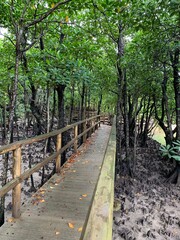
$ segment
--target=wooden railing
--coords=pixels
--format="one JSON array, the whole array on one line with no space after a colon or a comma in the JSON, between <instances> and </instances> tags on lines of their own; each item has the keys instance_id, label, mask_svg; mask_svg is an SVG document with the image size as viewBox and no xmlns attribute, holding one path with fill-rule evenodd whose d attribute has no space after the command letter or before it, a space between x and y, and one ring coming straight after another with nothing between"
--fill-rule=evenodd
<instances>
[{"instance_id":1,"label":"wooden railing","mask_svg":"<svg viewBox=\"0 0 180 240\"><path fill-rule=\"evenodd\" d=\"M99 239L106 240L112 240L112 234L113 214L114 192L114 184L115 170L116 148L116 135L115 118L114 118L111 132L103 163L101 170L92 201L86 221L84 225L80 240L101 240Z\"/></svg>"},{"instance_id":2,"label":"wooden railing","mask_svg":"<svg viewBox=\"0 0 180 240\"><path fill-rule=\"evenodd\" d=\"M16 218L20 217L21 197L21 182L30 177L34 173L39 170L48 163L53 160L57 161L56 162L56 172L59 173L61 165L61 154L68 148L72 145L74 145L74 151L77 152L78 144L78 139L83 137L83 142L85 142L87 137L87 132L93 132L97 129L100 124L100 115L99 115L83 120L58 130L53 131L49 133L40 135L38 136L23 140L7 145L0 147L0 155L13 151L13 179L5 185L0 189L0 197L2 197L12 189L12 217ZM22 146L27 145L44 140L48 139L56 136L57 141L56 142L56 151L54 153L23 173L21 173L21 150ZM62 134L70 129L74 129L74 138L70 141L64 146L62 146ZM84 132L78 134L78 126L81 125Z\"/></svg>"}]
</instances>

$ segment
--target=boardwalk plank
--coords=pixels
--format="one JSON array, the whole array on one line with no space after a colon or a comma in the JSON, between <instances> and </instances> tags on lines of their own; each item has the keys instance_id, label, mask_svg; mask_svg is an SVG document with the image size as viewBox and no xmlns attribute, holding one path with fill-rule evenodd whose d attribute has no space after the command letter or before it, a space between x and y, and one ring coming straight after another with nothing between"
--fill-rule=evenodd
<instances>
[{"instance_id":1,"label":"boardwalk plank","mask_svg":"<svg viewBox=\"0 0 180 240\"><path fill-rule=\"evenodd\" d=\"M111 128L110 126L104 125L97 131L86 145L80 150L81 154L76 157L74 161L67 164L68 165L61 170L61 175L56 174L38 191L27 205L25 210L19 219L12 223L6 222L0 229L0 240L36 240L40 239L47 240L51 239L56 240L79 240L81 234L81 230L87 217L95 187L98 179L104 156ZM72 223L75 228L69 228L68 223Z\"/></svg>"}]
</instances>

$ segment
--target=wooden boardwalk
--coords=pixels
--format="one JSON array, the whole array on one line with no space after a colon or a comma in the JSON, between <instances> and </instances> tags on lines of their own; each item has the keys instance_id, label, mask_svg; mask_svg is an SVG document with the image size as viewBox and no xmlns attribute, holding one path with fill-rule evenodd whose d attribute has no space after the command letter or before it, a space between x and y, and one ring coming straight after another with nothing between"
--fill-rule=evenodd
<instances>
[{"instance_id":1,"label":"wooden boardwalk","mask_svg":"<svg viewBox=\"0 0 180 240\"><path fill-rule=\"evenodd\" d=\"M111 127L106 125L102 125L99 129L79 150L75 158L71 158L61 171L60 175L55 174L32 198L30 202L28 202L24 208L25 209L18 220L10 219L0 229L0 240L41 240L39 239L48 240L50 239L55 240L79 240L84 226L86 224L93 197L103 160L109 138Z\"/></svg>"}]
</instances>

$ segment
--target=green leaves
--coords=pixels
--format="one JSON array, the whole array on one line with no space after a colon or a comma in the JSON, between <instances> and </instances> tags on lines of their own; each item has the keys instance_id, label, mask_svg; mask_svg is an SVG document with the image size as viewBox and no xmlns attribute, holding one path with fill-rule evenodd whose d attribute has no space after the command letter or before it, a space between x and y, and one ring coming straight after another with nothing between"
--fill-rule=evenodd
<instances>
[{"instance_id":1,"label":"green leaves","mask_svg":"<svg viewBox=\"0 0 180 240\"><path fill-rule=\"evenodd\" d=\"M168 144L168 145L165 146L161 145L160 149L159 149L161 153L162 157L168 157L169 159L173 159L177 161L180 161L180 141L178 140L174 141L173 140L172 146Z\"/></svg>"}]
</instances>

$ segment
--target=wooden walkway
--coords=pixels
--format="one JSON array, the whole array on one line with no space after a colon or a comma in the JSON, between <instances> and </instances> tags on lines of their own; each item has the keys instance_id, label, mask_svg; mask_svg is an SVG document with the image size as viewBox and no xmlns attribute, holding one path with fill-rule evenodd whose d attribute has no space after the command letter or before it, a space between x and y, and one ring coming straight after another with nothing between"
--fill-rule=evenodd
<instances>
[{"instance_id":1,"label":"wooden walkway","mask_svg":"<svg viewBox=\"0 0 180 240\"><path fill-rule=\"evenodd\" d=\"M55 240L80 240L84 224L86 224L90 209L93 195L95 190L100 171L104 157L111 129L111 127L106 125L102 125L99 129L79 150L75 158L71 158L61 171L60 175L55 174L32 198L30 202L26 204L25 209L18 220L10 219L0 229L0 240L41 240L39 239L48 240L50 239Z\"/></svg>"}]
</instances>

